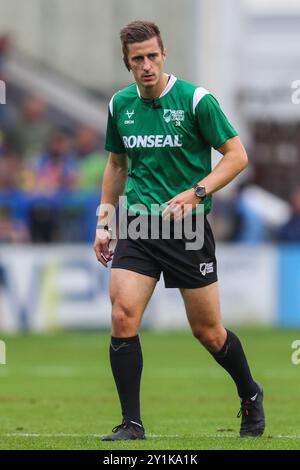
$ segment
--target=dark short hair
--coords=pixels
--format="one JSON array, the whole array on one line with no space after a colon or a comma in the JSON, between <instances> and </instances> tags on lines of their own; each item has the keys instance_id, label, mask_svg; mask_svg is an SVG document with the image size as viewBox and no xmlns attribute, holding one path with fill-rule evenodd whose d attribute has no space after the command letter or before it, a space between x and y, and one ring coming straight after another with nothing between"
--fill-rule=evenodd
<instances>
[{"instance_id":1,"label":"dark short hair","mask_svg":"<svg viewBox=\"0 0 300 470\"><path fill-rule=\"evenodd\" d=\"M154 37L157 37L158 43L163 52L164 47L159 28L155 23L147 21L133 21L121 29L120 33L121 45L122 43L123 58L126 68L130 70L128 59L128 44L145 41Z\"/></svg>"}]
</instances>

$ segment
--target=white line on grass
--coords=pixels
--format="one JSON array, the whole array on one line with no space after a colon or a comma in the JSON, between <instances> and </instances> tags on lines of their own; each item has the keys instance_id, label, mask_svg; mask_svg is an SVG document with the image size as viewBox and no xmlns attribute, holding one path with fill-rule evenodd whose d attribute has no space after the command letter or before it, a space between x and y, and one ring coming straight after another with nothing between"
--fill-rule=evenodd
<instances>
[{"instance_id":1,"label":"white line on grass","mask_svg":"<svg viewBox=\"0 0 300 470\"><path fill-rule=\"evenodd\" d=\"M82 438L100 438L104 436L100 434L80 434L58 433L6 433L1 436L10 437L16 437L51 438L65 437ZM191 436L185 435L165 435L147 434L146 437L154 439L157 438L180 438L184 439L189 438L225 438L236 439L240 437L236 434L237 435L229 434L203 434ZM300 435L273 435L269 436L267 435L264 437L268 437L280 439L300 439Z\"/></svg>"},{"instance_id":2,"label":"white line on grass","mask_svg":"<svg viewBox=\"0 0 300 470\"><path fill-rule=\"evenodd\" d=\"M102 435L98 434L89 434L87 435L83 434L79 434L59 433L5 433L7 434L3 434L7 437L36 437L40 438L49 437L96 437L102 437Z\"/></svg>"},{"instance_id":3,"label":"white line on grass","mask_svg":"<svg viewBox=\"0 0 300 470\"><path fill-rule=\"evenodd\" d=\"M42 437L40 438L49 437L68 437L89 438L100 438L104 436L105 435L99 434L80 434L58 433L5 433L7 434L2 434L2 436L11 437ZM177 435L152 435L147 434L146 437L149 438L178 438L183 436Z\"/></svg>"}]
</instances>

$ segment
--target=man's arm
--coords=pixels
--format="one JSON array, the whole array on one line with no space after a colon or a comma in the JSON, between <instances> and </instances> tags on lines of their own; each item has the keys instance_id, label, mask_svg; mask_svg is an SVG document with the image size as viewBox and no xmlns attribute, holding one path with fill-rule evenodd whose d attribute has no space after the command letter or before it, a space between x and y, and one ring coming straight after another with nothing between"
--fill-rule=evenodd
<instances>
[{"instance_id":1,"label":"man's arm","mask_svg":"<svg viewBox=\"0 0 300 470\"><path fill-rule=\"evenodd\" d=\"M119 201L119 197L123 194L127 177L127 158L126 154L120 154L110 153L103 177L101 196L101 201L97 223L103 225L108 225L112 216L111 212L110 212L105 209L105 205L110 205L116 208ZM107 263L112 258L113 252L109 250L109 235L107 231L103 229L97 229L94 245L94 249L97 259L107 268Z\"/></svg>"},{"instance_id":2,"label":"man's arm","mask_svg":"<svg viewBox=\"0 0 300 470\"><path fill-rule=\"evenodd\" d=\"M218 164L214 168L211 173L197 183L199 186L205 186L207 194L212 194L225 186L237 176L248 164L248 157L243 145L238 137L236 136L227 140L222 146L217 149L223 156ZM182 213L187 214L184 210L184 205L190 205L195 208L199 201L192 187L191 188L179 194L166 202L168 206L163 212L162 216L169 218L171 213L175 219L182 217Z\"/></svg>"},{"instance_id":3,"label":"man's arm","mask_svg":"<svg viewBox=\"0 0 300 470\"><path fill-rule=\"evenodd\" d=\"M127 176L127 158L126 154L121 154L109 153L108 161L104 171L103 178L101 196L101 204L100 209L103 204L111 204L116 208L118 204L119 200L119 196L123 194L126 182ZM102 215L100 210L98 219L98 223L103 224L108 224L109 220L108 216Z\"/></svg>"},{"instance_id":4,"label":"man's arm","mask_svg":"<svg viewBox=\"0 0 300 470\"><path fill-rule=\"evenodd\" d=\"M201 186L205 186L207 194L212 194L225 186L237 176L248 164L248 159L247 154L243 145L238 136L236 136L227 140L222 146L217 149L223 156L219 162L212 171L212 172L200 181L197 183Z\"/></svg>"}]
</instances>

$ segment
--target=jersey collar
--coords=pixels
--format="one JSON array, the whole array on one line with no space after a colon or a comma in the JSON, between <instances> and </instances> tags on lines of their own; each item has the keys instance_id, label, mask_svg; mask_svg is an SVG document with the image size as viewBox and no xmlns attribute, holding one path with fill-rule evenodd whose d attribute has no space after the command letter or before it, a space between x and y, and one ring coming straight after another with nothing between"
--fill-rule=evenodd
<instances>
[{"instance_id":1,"label":"jersey collar","mask_svg":"<svg viewBox=\"0 0 300 470\"><path fill-rule=\"evenodd\" d=\"M166 86L158 98L159 99L166 95L172 88L175 83L177 80L177 78L173 75L171 74L167 84ZM138 85L136 85L137 93L139 97L139 98L143 99L141 96L140 91L138 87Z\"/></svg>"}]
</instances>

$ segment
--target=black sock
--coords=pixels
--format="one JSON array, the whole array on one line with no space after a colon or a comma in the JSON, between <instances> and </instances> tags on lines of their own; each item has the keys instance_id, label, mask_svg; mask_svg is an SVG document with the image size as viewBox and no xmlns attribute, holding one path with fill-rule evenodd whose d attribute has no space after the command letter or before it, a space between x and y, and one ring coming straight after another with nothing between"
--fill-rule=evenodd
<instances>
[{"instance_id":1,"label":"black sock","mask_svg":"<svg viewBox=\"0 0 300 470\"><path fill-rule=\"evenodd\" d=\"M126 338L121 338L111 337L110 352L110 362L114 378L117 388L121 405L123 418L127 421L133 421L141 423L140 410L140 385L143 362L141 347L138 335L137 336Z\"/></svg>"},{"instance_id":2,"label":"black sock","mask_svg":"<svg viewBox=\"0 0 300 470\"><path fill-rule=\"evenodd\" d=\"M247 398L254 397L259 390L257 385L253 380L245 354L240 341L236 335L227 329L227 338L221 350L217 353L211 353L215 359L232 377L236 385L239 397L242 398Z\"/></svg>"}]
</instances>

